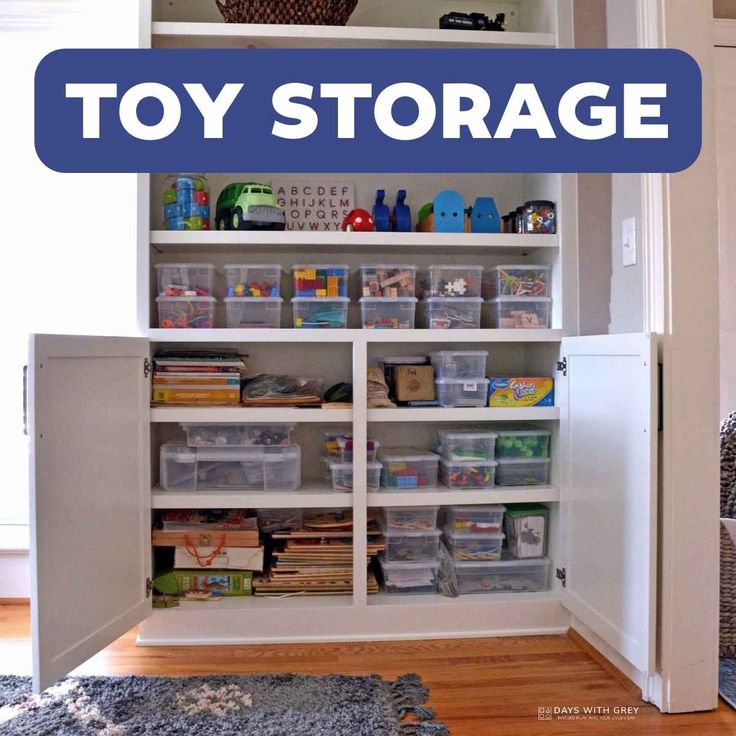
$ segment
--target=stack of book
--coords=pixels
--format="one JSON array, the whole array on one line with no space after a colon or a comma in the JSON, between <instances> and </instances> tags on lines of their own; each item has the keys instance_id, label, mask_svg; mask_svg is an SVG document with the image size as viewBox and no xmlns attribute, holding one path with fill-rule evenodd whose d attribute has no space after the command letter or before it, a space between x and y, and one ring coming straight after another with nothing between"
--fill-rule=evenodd
<instances>
[{"instance_id":1,"label":"stack of book","mask_svg":"<svg viewBox=\"0 0 736 736\"><path fill-rule=\"evenodd\" d=\"M234 354L207 354L187 353L183 354L157 356L153 359L154 366L152 400L154 404L215 405L238 405L240 401L240 388L241 376L246 369L242 356Z\"/></svg>"}]
</instances>

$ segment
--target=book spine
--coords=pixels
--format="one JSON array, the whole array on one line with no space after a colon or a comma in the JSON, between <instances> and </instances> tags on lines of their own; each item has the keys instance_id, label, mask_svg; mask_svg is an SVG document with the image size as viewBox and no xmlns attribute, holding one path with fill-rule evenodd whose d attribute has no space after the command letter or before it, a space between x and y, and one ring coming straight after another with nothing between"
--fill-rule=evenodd
<instances>
[{"instance_id":1,"label":"book spine","mask_svg":"<svg viewBox=\"0 0 736 736\"><path fill-rule=\"evenodd\" d=\"M188 389L181 387L175 388L153 388L153 401L160 403L239 403L240 389L220 388L201 389L201 388Z\"/></svg>"}]
</instances>

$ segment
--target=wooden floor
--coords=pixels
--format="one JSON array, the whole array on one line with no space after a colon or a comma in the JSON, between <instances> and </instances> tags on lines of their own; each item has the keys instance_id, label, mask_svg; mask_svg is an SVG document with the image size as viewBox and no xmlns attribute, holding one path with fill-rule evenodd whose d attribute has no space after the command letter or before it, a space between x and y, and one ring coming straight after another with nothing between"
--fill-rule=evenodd
<instances>
[{"instance_id":1,"label":"wooden floor","mask_svg":"<svg viewBox=\"0 0 736 736\"><path fill-rule=\"evenodd\" d=\"M311 645L269 645L167 648L135 647L135 629L86 663L76 674L188 675L192 674L276 672L366 674L377 673L389 679L410 671L417 672L431 689L430 705L437 711L438 718L449 726L452 736L559 736L571 734L705 736L736 734L736 713L723 703L716 712L667 716L641 702L630 684L609 668L604 660L592 657L573 637L557 636ZM29 619L27 605L0 605L0 673L29 674L30 668ZM610 706L640 706L634 720L613 720L567 720L539 721L537 709L542 706Z\"/></svg>"}]
</instances>

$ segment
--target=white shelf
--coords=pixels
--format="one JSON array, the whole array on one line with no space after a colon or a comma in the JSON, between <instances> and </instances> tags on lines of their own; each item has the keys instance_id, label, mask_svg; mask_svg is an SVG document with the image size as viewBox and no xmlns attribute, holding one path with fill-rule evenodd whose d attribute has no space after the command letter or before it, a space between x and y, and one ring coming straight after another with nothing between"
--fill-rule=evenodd
<instances>
[{"instance_id":1,"label":"white shelf","mask_svg":"<svg viewBox=\"0 0 736 736\"><path fill-rule=\"evenodd\" d=\"M148 333L149 339L154 342L179 343L336 343L351 344L357 331L359 334L362 330L323 329L295 329L291 328L277 329L230 329L226 328L204 329L171 329L151 328Z\"/></svg>"},{"instance_id":2,"label":"white shelf","mask_svg":"<svg viewBox=\"0 0 736 736\"><path fill-rule=\"evenodd\" d=\"M262 24L245 24L186 22L153 22L152 27L153 47L187 47L244 48L251 44L269 48L296 47L346 48L375 47L382 48L393 47L406 48L429 47L506 48L555 48L556 38L554 33L467 31L414 28Z\"/></svg>"},{"instance_id":3,"label":"white shelf","mask_svg":"<svg viewBox=\"0 0 736 736\"><path fill-rule=\"evenodd\" d=\"M183 613L193 612L224 611L228 610L235 611L283 610L313 608L342 608L353 606L353 595L316 596L298 595L282 595L269 597L253 596L241 596L223 597L217 600L197 601L181 600L179 606L171 609L159 609L162 613L178 611Z\"/></svg>"},{"instance_id":4,"label":"white shelf","mask_svg":"<svg viewBox=\"0 0 736 736\"><path fill-rule=\"evenodd\" d=\"M151 407L150 420L155 423L168 422L189 422L193 423L204 422L233 423L261 422L266 423L298 423L302 422L327 423L345 423L352 422L353 413L351 409L291 408L276 407L272 408L250 407L170 407Z\"/></svg>"},{"instance_id":5,"label":"white shelf","mask_svg":"<svg viewBox=\"0 0 736 736\"><path fill-rule=\"evenodd\" d=\"M501 606L511 603L554 602L559 600L559 594L553 590L524 593L481 593L467 594L452 598L439 593L431 594L394 594L378 593L368 597L368 606L396 606L404 609L408 606L466 606L470 604L489 606L495 604Z\"/></svg>"},{"instance_id":6,"label":"white shelf","mask_svg":"<svg viewBox=\"0 0 736 736\"><path fill-rule=\"evenodd\" d=\"M549 485L544 486L496 487L490 490L460 491L452 491L445 488L422 489L412 492L393 492L388 490L368 493L367 500L368 507L440 506L457 505L538 502L558 502L560 496L558 487Z\"/></svg>"},{"instance_id":7,"label":"white shelf","mask_svg":"<svg viewBox=\"0 0 736 736\"><path fill-rule=\"evenodd\" d=\"M374 409L368 409L367 418L369 422L458 422L503 421L560 420L560 407L532 407L516 409L510 408L418 408Z\"/></svg>"},{"instance_id":8,"label":"white shelf","mask_svg":"<svg viewBox=\"0 0 736 736\"><path fill-rule=\"evenodd\" d=\"M165 491L158 487L153 488L151 498L153 509L193 508L246 508L250 509L267 508L345 508L352 507L353 497L351 493L339 493L331 491L328 485L321 483L306 483L299 490L292 492L265 492L232 490L191 492Z\"/></svg>"},{"instance_id":9,"label":"white shelf","mask_svg":"<svg viewBox=\"0 0 736 736\"><path fill-rule=\"evenodd\" d=\"M398 330L386 329L384 330L354 330L366 335L365 339L369 343L424 343L428 342L453 343L534 343L560 342L563 336L563 331L558 329L463 329L432 330L428 329Z\"/></svg>"}]
</instances>

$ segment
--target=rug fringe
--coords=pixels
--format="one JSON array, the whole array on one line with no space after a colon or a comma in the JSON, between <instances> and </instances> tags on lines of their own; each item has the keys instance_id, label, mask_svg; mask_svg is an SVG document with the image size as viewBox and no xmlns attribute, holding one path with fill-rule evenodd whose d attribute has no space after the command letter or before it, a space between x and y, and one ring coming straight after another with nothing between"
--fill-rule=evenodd
<instances>
[{"instance_id":1,"label":"rug fringe","mask_svg":"<svg viewBox=\"0 0 736 736\"><path fill-rule=\"evenodd\" d=\"M413 673L402 676L391 684L391 693L396 707L402 720L407 716L413 716L416 720L400 723L400 729L402 736L450 736L449 731L444 724L434 721L435 713L433 709L423 706L429 695L429 689L423 684L419 675Z\"/></svg>"}]
</instances>

